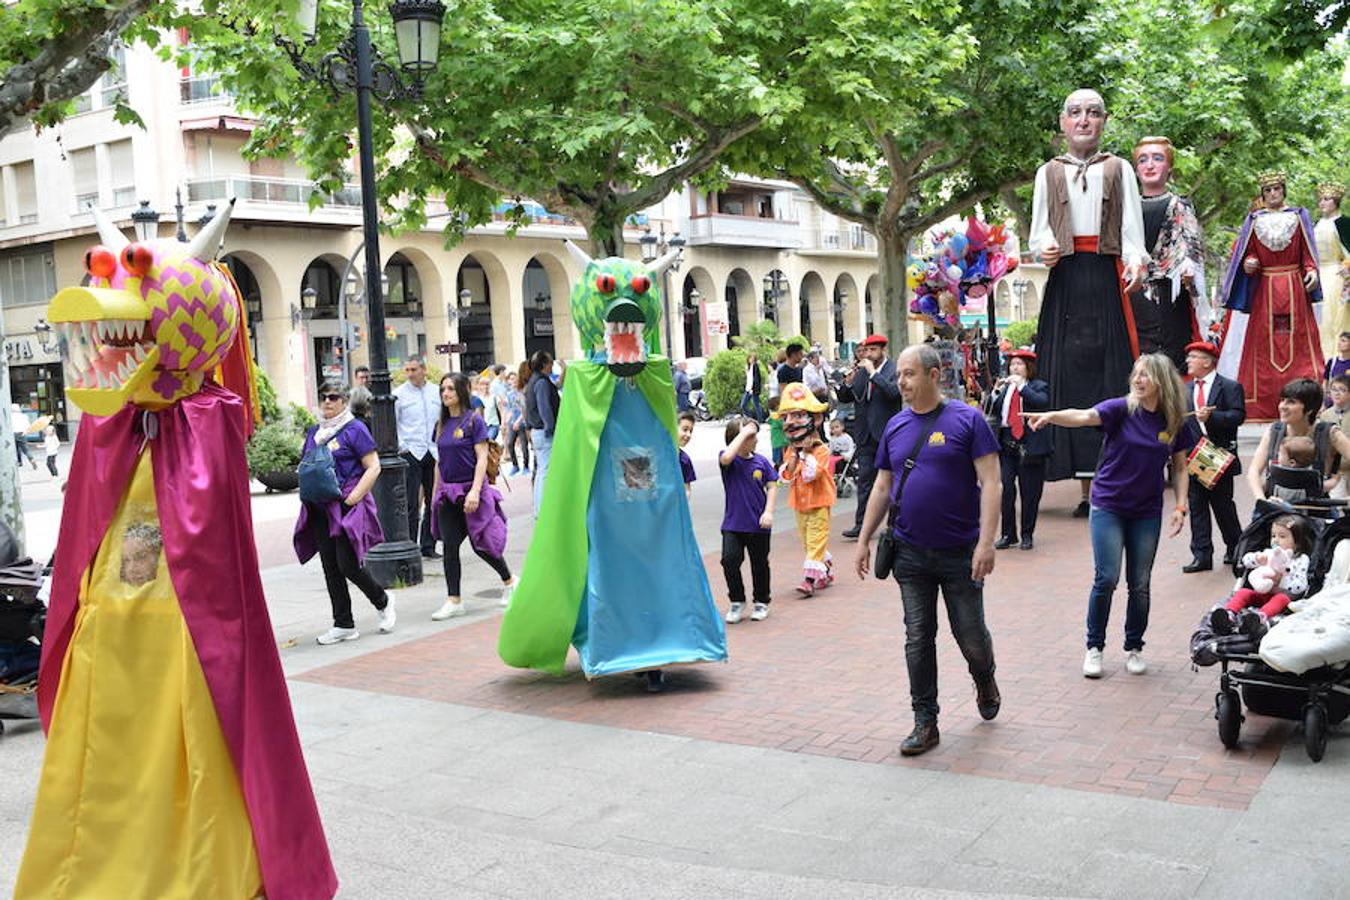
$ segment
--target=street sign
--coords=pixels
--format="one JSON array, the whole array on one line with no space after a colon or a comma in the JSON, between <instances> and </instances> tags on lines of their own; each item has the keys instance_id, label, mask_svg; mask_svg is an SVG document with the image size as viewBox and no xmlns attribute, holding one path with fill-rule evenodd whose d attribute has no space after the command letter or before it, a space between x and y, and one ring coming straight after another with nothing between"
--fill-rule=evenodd
<instances>
[{"instance_id":1,"label":"street sign","mask_svg":"<svg viewBox=\"0 0 1350 900\"><path fill-rule=\"evenodd\" d=\"M468 348L466 343L443 343L434 346L434 351L438 354L447 355L467 352Z\"/></svg>"}]
</instances>

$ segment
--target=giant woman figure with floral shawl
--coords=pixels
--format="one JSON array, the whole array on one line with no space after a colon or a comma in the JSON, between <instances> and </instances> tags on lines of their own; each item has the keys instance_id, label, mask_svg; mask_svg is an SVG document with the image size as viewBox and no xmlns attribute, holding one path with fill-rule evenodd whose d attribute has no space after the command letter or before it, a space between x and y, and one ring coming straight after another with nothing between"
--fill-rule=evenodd
<instances>
[{"instance_id":1,"label":"giant woman figure with floral shawl","mask_svg":"<svg viewBox=\"0 0 1350 900\"><path fill-rule=\"evenodd\" d=\"M693 530L677 456L674 396L669 360L655 354L659 346L660 296L653 281L676 258L673 253L648 265L616 257L594 261L569 241L566 247L586 268L571 294L571 311L587 358L568 365L553 448L539 516L520 579L502 623L498 653L508 665L562 673L570 644L576 647L586 677L655 670L675 664L726 660L725 630L714 603Z\"/></svg>"}]
</instances>

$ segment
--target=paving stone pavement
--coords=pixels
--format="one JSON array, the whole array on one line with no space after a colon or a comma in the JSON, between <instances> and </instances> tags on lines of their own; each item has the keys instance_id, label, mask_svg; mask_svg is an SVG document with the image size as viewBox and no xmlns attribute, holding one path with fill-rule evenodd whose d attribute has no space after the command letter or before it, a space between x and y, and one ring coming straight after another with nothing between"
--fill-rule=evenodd
<instances>
[{"instance_id":1,"label":"paving stone pavement","mask_svg":"<svg viewBox=\"0 0 1350 900\"><path fill-rule=\"evenodd\" d=\"M1216 673L1189 671L1184 642L1201 608L1228 585L1223 575L1180 576L1185 540L1164 541L1155 574L1148 676L1125 676L1118 651L1108 653L1108 677L1094 684L1077 674L1089 562L1081 523L1069 519L1073 486L1053 486L1034 553L1002 552L990 586L990 614L1006 707L995 723L979 723L950 635L940 633L944 744L930 755L903 763L890 752L909 724L895 586L842 581L810 602L788 598L796 561L790 530L774 536L776 607L769 621L732 626L731 663L675 671L671 693L648 697L634 679L553 678L514 672L495 662L496 590L482 565L468 568L470 616L448 624L428 621L444 587L432 572L424 585L401 592L399 631L328 649L311 643L324 623L324 589L316 572L285 564L263 573L308 763L346 897L453 898L1180 897L1350 897L1350 793L1344 788L1350 741L1334 732L1323 764L1311 764L1290 724L1249 717L1240 753L1223 753L1209 712ZM12 889L43 748L39 731L24 724L0 739L0 843L0 892ZM706 551L709 547L706 510L695 518ZM835 547L845 565L851 544Z\"/></svg>"}]
</instances>

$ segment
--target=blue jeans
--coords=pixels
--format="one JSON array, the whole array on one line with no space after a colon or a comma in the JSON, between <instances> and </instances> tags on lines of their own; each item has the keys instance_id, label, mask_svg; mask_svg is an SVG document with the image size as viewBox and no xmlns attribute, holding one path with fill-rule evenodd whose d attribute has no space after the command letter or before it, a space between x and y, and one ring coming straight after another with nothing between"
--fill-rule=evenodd
<instances>
[{"instance_id":1,"label":"blue jeans","mask_svg":"<svg viewBox=\"0 0 1350 900\"><path fill-rule=\"evenodd\" d=\"M939 711L936 639L938 627L937 601L940 588L947 611L950 628L966 661L970 675L978 681L993 676L995 668L991 637L985 623L982 585L971 580L973 546L939 550L920 547L897 541L893 575L900 585L906 633L905 653L910 686L911 702L916 722L936 722Z\"/></svg>"},{"instance_id":2,"label":"blue jeans","mask_svg":"<svg viewBox=\"0 0 1350 900\"><path fill-rule=\"evenodd\" d=\"M739 409L743 416L753 419L757 422L762 423L766 420L763 405L758 395L752 393L747 391L743 395L739 405Z\"/></svg>"},{"instance_id":3,"label":"blue jeans","mask_svg":"<svg viewBox=\"0 0 1350 900\"><path fill-rule=\"evenodd\" d=\"M1124 554L1128 596L1124 631L1124 651L1141 650L1144 645L1143 636L1148 624L1150 604L1150 578L1161 529L1161 518L1130 518L1093 506L1090 511L1089 524L1095 568L1094 580L1089 599L1086 623L1086 644L1089 649L1104 649L1113 593L1120 578L1122 558Z\"/></svg>"},{"instance_id":4,"label":"blue jeans","mask_svg":"<svg viewBox=\"0 0 1350 900\"><path fill-rule=\"evenodd\" d=\"M545 477L547 473L553 437L543 429L531 429L531 440L534 452L533 493L534 509L536 516L539 512L543 491Z\"/></svg>"}]
</instances>

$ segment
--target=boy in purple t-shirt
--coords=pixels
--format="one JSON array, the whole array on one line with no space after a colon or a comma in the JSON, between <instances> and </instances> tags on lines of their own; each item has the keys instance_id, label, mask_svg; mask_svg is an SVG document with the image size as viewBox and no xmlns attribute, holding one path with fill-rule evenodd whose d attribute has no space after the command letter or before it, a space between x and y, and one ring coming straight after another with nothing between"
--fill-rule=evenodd
<instances>
[{"instance_id":1,"label":"boy in purple t-shirt","mask_svg":"<svg viewBox=\"0 0 1350 900\"><path fill-rule=\"evenodd\" d=\"M689 411L683 411L678 414L678 456L687 499L692 499L692 484L696 479L696 474L691 459L683 448L688 444L692 437L696 420L694 414Z\"/></svg>"},{"instance_id":2,"label":"boy in purple t-shirt","mask_svg":"<svg viewBox=\"0 0 1350 900\"><path fill-rule=\"evenodd\" d=\"M759 426L754 420L734 418L726 425L725 438L728 447L718 456L725 493L725 512L722 524L723 544L721 562L728 587L730 604L725 622L735 624L742 620L746 603L745 589L740 569L747 550L750 558L753 598L752 621L761 621L768 617L770 598L769 554L773 513L776 498L777 470L769 459L754 452Z\"/></svg>"}]
</instances>

